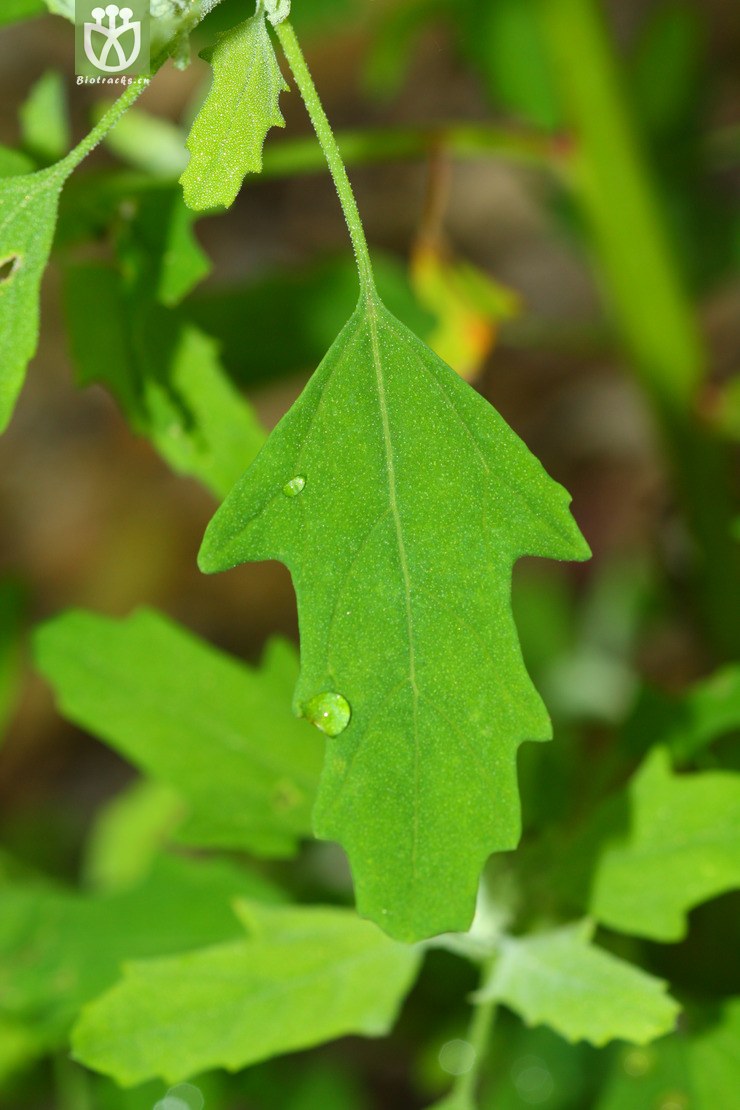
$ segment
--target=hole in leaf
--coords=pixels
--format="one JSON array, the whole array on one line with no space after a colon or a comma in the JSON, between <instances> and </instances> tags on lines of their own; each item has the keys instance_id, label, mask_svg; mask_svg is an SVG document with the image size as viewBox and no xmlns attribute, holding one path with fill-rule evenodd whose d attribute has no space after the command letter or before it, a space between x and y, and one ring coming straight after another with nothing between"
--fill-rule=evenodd
<instances>
[{"instance_id":1,"label":"hole in leaf","mask_svg":"<svg viewBox=\"0 0 740 1110\"><path fill-rule=\"evenodd\" d=\"M16 255L12 255L0 261L0 286L8 282L12 278L19 266L20 262L20 256Z\"/></svg>"}]
</instances>

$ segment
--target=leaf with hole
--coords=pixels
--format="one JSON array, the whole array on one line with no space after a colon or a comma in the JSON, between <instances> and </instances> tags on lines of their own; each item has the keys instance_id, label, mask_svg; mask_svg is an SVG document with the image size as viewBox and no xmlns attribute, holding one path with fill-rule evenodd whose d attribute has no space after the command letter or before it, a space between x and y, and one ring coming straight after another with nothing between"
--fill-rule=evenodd
<instances>
[{"instance_id":1,"label":"leaf with hole","mask_svg":"<svg viewBox=\"0 0 740 1110\"><path fill-rule=\"evenodd\" d=\"M0 431L4 430L10 419L17 396L22 386L27 365L35 352L38 340L40 282L50 253L56 221L59 196L67 172L60 164L32 174L20 175L0 180L0 349L3 353L0 375Z\"/></svg>"},{"instance_id":2,"label":"leaf with hole","mask_svg":"<svg viewBox=\"0 0 740 1110\"><path fill-rule=\"evenodd\" d=\"M209 525L199 559L204 572L220 571L249 559L277 558L290 568L298 599L301 640L301 670L294 707L328 732L326 761L314 814L316 835L341 842L350 857L359 909L396 937L407 940L467 928L472 918L479 872L489 853L514 848L521 830L515 752L523 739L546 740L551 734L549 719L523 665L510 605L511 565L524 553L579 560L589 552L569 513L567 493L554 482L497 413L370 294L364 297L310 382ZM297 476L305 480L298 496L287 496L283 488Z\"/></svg>"}]
</instances>

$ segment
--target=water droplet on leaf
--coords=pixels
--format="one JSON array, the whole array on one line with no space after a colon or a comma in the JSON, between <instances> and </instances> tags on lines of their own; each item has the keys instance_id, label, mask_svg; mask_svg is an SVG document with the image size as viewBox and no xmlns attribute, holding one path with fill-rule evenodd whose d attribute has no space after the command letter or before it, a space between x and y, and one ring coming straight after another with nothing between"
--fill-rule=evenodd
<instances>
[{"instance_id":1,"label":"water droplet on leaf","mask_svg":"<svg viewBox=\"0 0 740 1110\"><path fill-rule=\"evenodd\" d=\"M283 486L283 492L286 496L295 497L305 489L306 481L303 476L295 476Z\"/></svg>"},{"instance_id":2,"label":"water droplet on leaf","mask_svg":"<svg viewBox=\"0 0 740 1110\"><path fill-rule=\"evenodd\" d=\"M328 736L334 737L340 734L348 725L351 715L351 708L346 699L340 694L328 691L316 695L303 705L302 712L303 716Z\"/></svg>"}]
</instances>

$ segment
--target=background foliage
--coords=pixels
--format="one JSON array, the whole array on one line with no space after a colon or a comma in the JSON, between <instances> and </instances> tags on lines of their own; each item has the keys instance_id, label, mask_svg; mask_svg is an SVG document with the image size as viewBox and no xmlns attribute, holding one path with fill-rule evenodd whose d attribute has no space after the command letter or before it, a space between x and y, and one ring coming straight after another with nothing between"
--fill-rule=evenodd
<instances>
[{"instance_id":1,"label":"background foliage","mask_svg":"<svg viewBox=\"0 0 740 1110\"><path fill-rule=\"evenodd\" d=\"M279 98L287 129L270 134L261 165L227 214L199 216L181 198L187 134L210 85L210 67L195 55L244 18L243 5L225 0L193 31L191 66L168 66L78 170L90 128L108 129L99 92L72 85L73 34L62 4L15 0L1 12L0 323L3 416L8 418L35 341L36 298L58 202L59 217L42 294L40 346L0 449L3 564L0 585L0 1105L88 1110L415 1107L419 1105L674 1110L733 1107L740 1078L740 967L737 962L740 870L740 594L734 449L740 436L738 36L732 3L667 0L600 5L590 0L406 0L402 3L294 2L294 19L358 192L384 304L492 402L573 498L574 514L595 555L587 565L520 562L514 574L514 612L527 668L554 722L554 743L523 745L517 761L525 832L519 849L490 858L472 931L405 946L356 916L346 860L335 845L309 839L324 739L289 712L297 671L295 603L285 568L264 562L206 580L195 569L204 526L353 312L357 282L336 200L295 90ZM182 27L166 0L156 4L158 44ZM26 264L15 273L2 243L28 241ZM189 190L197 208L231 200L234 183L220 196ZM259 153L243 150L244 169L259 167Z\"/></svg>"}]
</instances>

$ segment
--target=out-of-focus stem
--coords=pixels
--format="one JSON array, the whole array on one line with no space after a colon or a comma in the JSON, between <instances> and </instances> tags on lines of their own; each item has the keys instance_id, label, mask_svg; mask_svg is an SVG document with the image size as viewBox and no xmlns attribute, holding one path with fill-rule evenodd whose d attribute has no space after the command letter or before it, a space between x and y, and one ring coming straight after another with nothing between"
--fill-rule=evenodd
<instances>
[{"instance_id":1,"label":"out-of-focus stem","mask_svg":"<svg viewBox=\"0 0 740 1110\"><path fill-rule=\"evenodd\" d=\"M705 620L718 648L733 652L740 638L740 550L731 536L732 503L727 452L701 427L697 401L707 368L707 357L690 302L685 294L621 84L619 69L597 0L536 0L556 83L575 142L570 161L570 185L589 225L597 270L635 373L659 423L697 548L696 582Z\"/></svg>"}]
</instances>

